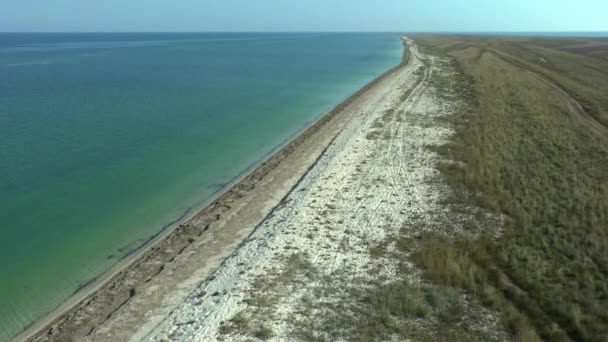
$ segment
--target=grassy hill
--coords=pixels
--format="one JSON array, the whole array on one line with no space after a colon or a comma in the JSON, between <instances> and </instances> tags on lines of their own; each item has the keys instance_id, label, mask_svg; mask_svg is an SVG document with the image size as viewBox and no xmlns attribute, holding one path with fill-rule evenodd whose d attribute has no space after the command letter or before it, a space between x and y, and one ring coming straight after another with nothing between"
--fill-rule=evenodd
<instances>
[{"instance_id":1,"label":"grassy hill","mask_svg":"<svg viewBox=\"0 0 608 342\"><path fill-rule=\"evenodd\" d=\"M434 281L462 287L481 296L487 304L502 312L514 334L521 339L572 340L605 341L608 337L608 56L608 39L450 36L419 36L412 36L425 53L451 57L456 65L458 90L467 107L455 124L456 134L452 143L441 148L444 156L463 163L446 163L442 170L446 179L458 193L452 203L482 208L489 213L504 215L506 220L500 237L483 235L475 239L443 240L429 237L415 257Z\"/></svg>"}]
</instances>

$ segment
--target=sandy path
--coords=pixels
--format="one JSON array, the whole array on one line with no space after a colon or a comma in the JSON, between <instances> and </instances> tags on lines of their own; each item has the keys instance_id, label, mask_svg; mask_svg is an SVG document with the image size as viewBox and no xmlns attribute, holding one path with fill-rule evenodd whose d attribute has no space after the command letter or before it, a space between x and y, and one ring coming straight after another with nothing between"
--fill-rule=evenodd
<instances>
[{"instance_id":1,"label":"sandy path","mask_svg":"<svg viewBox=\"0 0 608 342\"><path fill-rule=\"evenodd\" d=\"M522 69L527 73L550 87L565 101L570 112L573 117L577 118L600 137L604 137L608 136L608 128L599 122L585 111L581 104L571 95L557 85L538 74L526 69Z\"/></svg>"},{"instance_id":2,"label":"sandy path","mask_svg":"<svg viewBox=\"0 0 608 342\"><path fill-rule=\"evenodd\" d=\"M578 100L573 96L561 87L540 74L524 66L497 52L493 52L497 57L528 74L537 80L542 82L548 86L557 93L558 96L565 102L572 117L578 120L596 134L599 138L604 138L608 137L608 128L598 121L586 111Z\"/></svg>"},{"instance_id":3,"label":"sandy path","mask_svg":"<svg viewBox=\"0 0 608 342\"><path fill-rule=\"evenodd\" d=\"M383 242L405 225L435 220L446 212L440 204L444 188L436 182L438 157L426 147L446 143L452 130L432 123L434 118L448 111L429 90L429 80L437 70L434 60L428 57L425 64L417 56L423 56L413 47L410 64L387 78L377 87L370 90L354 115L312 167L282 202L255 230L247 240L209 279L204 282L168 317L150 333L136 338L153 341L213 341L226 337L222 327L238 313L245 314L250 321L266 325L274 332L273 340L290 340L294 327L323 314L323 308L303 311L310 299L328 306L340 300L339 294L326 295L335 281L343 290L367 277L377 277L373 271L379 269L389 279L399 265L369 256L370 248ZM270 303L271 311L259 311L255 302L263 301ZM301 274L304 269L320 274L312 280ZM244 340L248 337L237 333L229 336L229 340ZM412 279L419 276L412 272Z\"/></svg>"}]
</instances>

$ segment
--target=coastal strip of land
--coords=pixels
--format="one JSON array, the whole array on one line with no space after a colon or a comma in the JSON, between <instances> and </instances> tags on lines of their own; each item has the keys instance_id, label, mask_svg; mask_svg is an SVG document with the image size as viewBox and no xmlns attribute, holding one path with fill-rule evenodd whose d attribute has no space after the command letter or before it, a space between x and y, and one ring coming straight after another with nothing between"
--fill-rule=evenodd
<instances>
[{"instance_id":1,"label":"coastal strip of land","mask_svg":"<svg viewBox=\"0 0 608 342\"><path fill-rule=\"evenodd\" d=\"M298 135L277 148L263 160L230 184L213 198L173 225L168 227L134 252L105 274L82 288L67 302L47 317L35 323L22 333L14 338L15 341L79 341L84 340L107 341L118 341L136 339L147 334L156 327L230 256L268 215L283 204L283 200L310 170L343 128L376 96L387 92L387 88L394 85L391 80L411 62L408 49L404 49L402 62L350 96L332 110L301 131Z\"/></svg>"},{"instance_id":2,"label":"coastal strip of land","mask_svg":"<svg viewBox=\"0 0 608 342\"><path fill-rule=\"evenodd\" d=\"M466 226L465 214L456 212L445 201L454 192L442 179L439 167L446 161L436 150L451 140L455 132L451 123L465 106L457 94L456 68L451 59L428 55L419 50L413 41L406 39L411 55L408 65L389 75L355 104L352 115L306 172L284 198L212 275L203 282L161 322L152 329L147 329L131 339L157 342L180 341L507 341L509 337L500 317L468 292L454 287L430 282L412 258L426 237L435 234L448 238L475 234Z\"/></svg>"}]
</instances>

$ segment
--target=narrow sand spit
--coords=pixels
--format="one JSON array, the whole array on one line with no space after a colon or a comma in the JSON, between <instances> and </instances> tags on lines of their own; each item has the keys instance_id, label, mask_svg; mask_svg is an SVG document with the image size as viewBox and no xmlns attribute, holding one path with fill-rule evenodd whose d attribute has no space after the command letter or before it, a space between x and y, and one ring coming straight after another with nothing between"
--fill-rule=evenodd
<instances>
[{"instance_id":1,"label":"narrow sand spit","mask_svg":"<svg viewBox=\"0 0 608 342\"><path fill-rule=\"evenodd\" d=\"M135 336L133 340L168 341L197 341L265 339L280 341L302 339L304 327L312 327L312 334L318 337L324 319L332 315L332 310L345 310L349 307L340 301L348 300L348 291L371 279L392 279L400 265L388 258L374 258L370 253L370 248L381 245L400 232L401 227L445 220L448 211L439 203L448 190L438 182L437 162L440 158L427 147L446 143L452 132L446 125L437 124L436 117L450 115L450 104L436 97L430 83L433 74L443 72L435 58L425 57L412 45L410 63L392 74L368 92L364 101L360 102L357 111L312 167L283 200L236 251L174 311L149 333ZM495 317L486 312L487 320L477 329L490 329L497 324ZM411 283L419 282L420 274L412 266ZM237 326L245 321L256 330L247 332Z\"/></svg>"}]
</instances>

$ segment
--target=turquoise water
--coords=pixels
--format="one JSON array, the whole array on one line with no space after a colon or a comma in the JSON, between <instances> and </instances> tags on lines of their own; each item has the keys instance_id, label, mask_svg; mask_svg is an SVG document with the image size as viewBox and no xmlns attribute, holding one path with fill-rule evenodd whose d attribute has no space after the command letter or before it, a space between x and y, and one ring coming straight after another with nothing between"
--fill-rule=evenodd
<instances>
[{"instance_id":1,"label":"turquoise water","mask_svg":"<svg viewBox=\"0 0 608 342\"><path fill-rule=\"evenodd\" d=\"M366 34L0 34L0 230L0 340L5 340L60 304L82 285L113 265L129 252L214 193L308 123L331 108L347 95L399 62L402 48L397 37Z\"/></svg>"}]
</instances>

